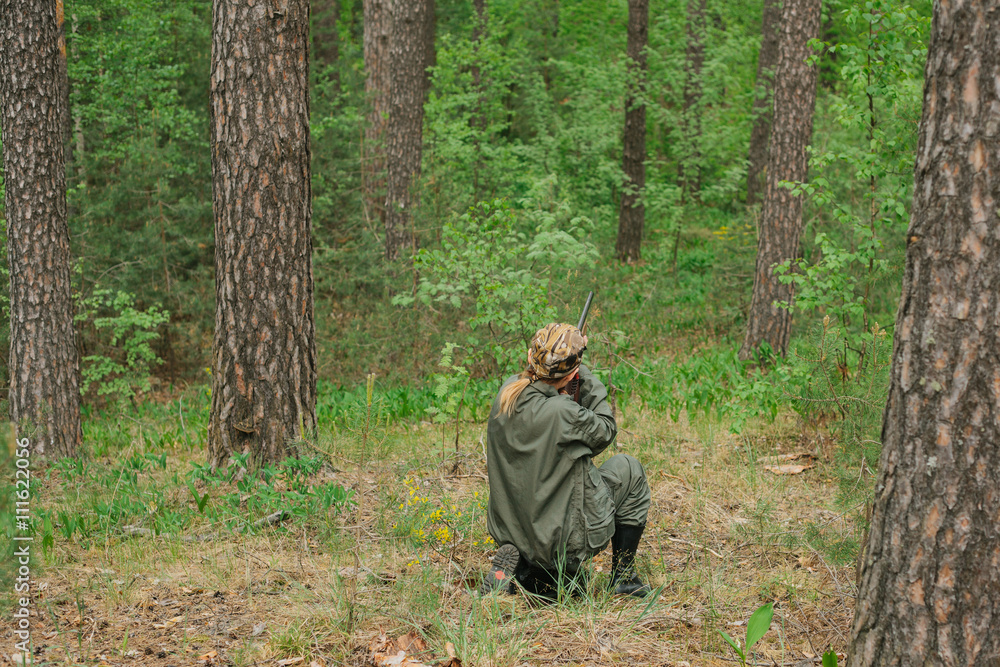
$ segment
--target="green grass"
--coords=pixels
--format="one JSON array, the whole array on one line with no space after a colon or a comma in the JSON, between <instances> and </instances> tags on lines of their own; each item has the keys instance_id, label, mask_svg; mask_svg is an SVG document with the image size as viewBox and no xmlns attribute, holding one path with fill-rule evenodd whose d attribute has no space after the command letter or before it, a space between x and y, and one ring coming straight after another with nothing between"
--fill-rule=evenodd
<instances>
[{"instance_id":1,"label":"green grass","mask_svg":"<svg viewBox=\"0 0 1000 667\"><path fill-rule=\"evenodd\" d=\"M564 596L555 604L538 604L521 596L479 598L474 592L494 550L485 528L487 488L478 422L462 425L458 452L442 451L439 427L414 421L389 422L379 454L362 461L359 434L349 429L350 411L338 427L324 429L305 453L237 482L204 468L203 437L187 422L191 438L175 432L178 399L123 418L91 416L88 434L114 434L114 444L87 441L85 457L39 469L39 511L51 524L51 545L35 565L38 580L47 583L37 634L46 660L91 665L99 655L119 655L124 641L153 665L177 664L214 650L235 665L302 656L328 664L361 664L384 633L387 641L414 631L428 644L423 662L445 659L448 642L468 665L545 664L566 655L593 664L618 664L621 660L713 662L727 651L716 630L745 617L765 601L777 601L776 614L790 619L782 640L772 633L759 644L759 655L775 655L789 642L837 645L850 616L851 559L860 533L836 505L840 461L821 458L815 470L775 480L755 459L787 448L799 434L794 415L784 414L774 423L752 421L745 437L730 436L726 424L698 414L675 422L629 401L619 421L628 425L617 446L643 460L653 491L653 506L637 564L661 595L646 602L608 597L609 555L603 552L589 564L592 583L583 598ZM289 509L291 517L280 525L244 530L249 521L279 507ZM330 486L343 488L355 502L324 506L317 498ZM204 392L194 388L181 399L194 415L201 411ZM128 534L125 525L157 528L154 534ZM167 628L159 627L179 615L184 619Z\"/></svg>"}]
</instances>

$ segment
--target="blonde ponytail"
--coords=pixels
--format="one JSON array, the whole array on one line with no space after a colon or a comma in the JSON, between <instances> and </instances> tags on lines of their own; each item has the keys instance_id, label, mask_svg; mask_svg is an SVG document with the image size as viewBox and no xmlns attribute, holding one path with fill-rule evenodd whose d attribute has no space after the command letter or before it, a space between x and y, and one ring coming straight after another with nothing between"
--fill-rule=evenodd
<instances>
[{"instance_id":1,"label":"blonde ponytail","mask_svg":"<svg viewBox=\"0 0 1000 667\"><path fill-rule=\"evenodd\" d=\"M504 387L500 395L499 408L500 412L509 416L513 414L517 400L523 391L534 379L534 373L529 369L522 372L516 381L512 382Z\"/></svg>"}]
</instances>

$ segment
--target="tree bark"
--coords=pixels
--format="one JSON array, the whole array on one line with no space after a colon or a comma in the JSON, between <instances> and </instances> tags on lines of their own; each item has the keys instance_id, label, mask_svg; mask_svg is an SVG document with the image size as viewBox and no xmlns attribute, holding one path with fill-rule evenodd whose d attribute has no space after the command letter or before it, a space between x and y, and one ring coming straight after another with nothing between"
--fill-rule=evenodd
<instances>
[{"instance_id":1,"label":"tree bark","mask_svg":"<svg viewBox=\"0 0 1000 667\"><path fill-rule=\"evenodd\" d=\"M473 41L478 41L485 33L487 18L487 4L486 0L473 0L473 6L475 13L475 17L477 22L473 29Z\"/></svg>"},{"instance_id":2,"label":"tree bark","mask_svg":"<svg viewBox=\"0 0 1000 667\"><path fill-rule=\"evenodd\" d=\"M368 110L362 149L362 182L363 198L367 217L378 227L384 226L386 218L385 211L385 134L388 114L391 79L390 55L389 51L391 24L390 0L363 0L363 46L366 75L365 90L368 106Z\"/></svg>"},{"instance_id":3,"label":"tree bark","mask_svg":"<svg viewBox=\"0 0 1000 667\"><path fill-rule=\"evenodd\" d=\"M86 172L84 168L85 145L82 120L82 116L80 112L72 113L72 106L69 107L71 113L73 126L73 140L74 148L72 152L75 174L80 183L86 183ZM75 14L72 17L72 32L74 36L73 46L71 50L75 60L78 56L78 50L76 46L77 24L77 18Z\"/></svg>"},{"instance_id":4,"label":"tree bark","mask_svg":"<svg viewBox=\"0 0 1000 667\"><path fill-rule=\"evenodd\" d=\"M330 71L334 95L338 94L340 90L339 72L336 66L339 60L339 38L337 26L339 18L340 0L313 0L312 11L315 24L312 33L312 49L314 61L320 67L324 69L332 67Z\"/></svg>"},{"instance_id":5,"label":"tree bark","mask_svg":"<svg viewBox=\"0 0 1000 667\"><path fill-rule=\"evenodd\" d=\"M488 9L486 0L473 0L473 6L475 13L472 36L473 46L473 61L470 69L476 98L475 107L469 121L473 131L472 136L475 157L472 170L473 196L474 201L480 201L480 176L483 166L483 158L482 143L488 124L484 111L487 101L484 89L481 66L483 41L488 34L489 24Z\"/></svg>"},{"instance_id":6,"label":"tree bark","mask_svg":"<svg viewBox=\"0 0 1000 667\"><path fill-rule=\"evenodd\" d=\"M475 13L475 23L472 34L472 40L474 44L474 60L470 69L475 90L480 93L477 99L477 109L471 121L472 127L481 129L485 128L485 120L482 116L481 109L483 105L482 94L482 81L481 70L479 62L480 57L480 48L482 41L488 32L488 10L486 0L472 0Z\"/></svg>"},{"instance_id":7,"label":"tree bark","mask_svg":"<svg viewBox=\"0 0 1000 667\"><path fill-rule=\"evenodd\" d=\"M648 0L629 0L627 55L629 62L628 88L625 103L625 122L623 138L623 169L625 180L620 202L618 235L616 248L618 259L623 262L635 262L640 259L644 220L644 206L639 199L645 184L646 133L646 113L643 90L647 68L647 59L645 51L648 39Z\"/></svg>"},{"instance_id":8,"label":"tree bark","mask_svg":"<svg viewBox=\"0 0 1000 667\"><path fill-rule=\"evenodd\" d=\"M776 302L793 303L793 285L781 283L773 272L773 266L798 257L802 222L802 199L779 185L781 181L805 181L807 174L808 162L807 147L810 141L816 97L817 69L805 61L814 52L807 42L817 37L820 24L821 0L785 0L782 14L779 56L774 83L774 112L762 213L758 233L758 247L752 299L749 312L746 335L739 356L747 360L765 341L774 353L783 356L787 353L791 320L789 309L776 306Z\"/></svg>"},{"instance_id":9,"label":"tree bark","mask_svg":"<svg viewBox=\"0 0 1000 667\"><path fill-rule=\"evenodd\" d=\"M392 75L386 142L387 176L385 240L386 257L391 260L398 260L404 248L416 246L411 217L417 202L413 189L419 175L422 155L422 127L427 80L426 72L432 47L428 47L429 38L427 32L433 28L433 0L391 0L392 14L392 28L390 44Z\"/></svg>"},{"instance_id":10,"label":"tree bark","mask_svg":"<svg viewBox=\"0 0 1000 667\"><path fill-rule=\"evenodd\" d=\"M63 0L56 0L56 7L58 50L58 77L61 114L61 129L63 138L64 152L68 172L72 173L73 158L72 151L72 127L70 97L70 89L68 75L67 50L66 44L64 7Z\"/></svg>"},{"instance_id":11,"label":"tree bark","mask_svg":"<svg viewBox=\"0 0 1000 667\"><path fill-rule=\"evenodd\" d=\"M883 445L871 528L863 563L849 651L850 665L997 665L1000 659L1000 369L997 362L1000 302L1000 132L1000 0L970 0L964 3L935 2L925 77L923 107L915 171L913 210L908 233L903 287L896 318L889 394L883 420Z\"/></svg>"},{"instance_id":12,"label":"tree bark","mask_svg":"<svg viewBox=\"0 0 1000 667\"><path fill-rule=\"evenodd\" d=\"M60 62L66 63L60 52L57 0L1 0L0 5L0 120L2 135L10 283L10 416L20 438L29 438L34 454L52 457L75 456L81 442L79 366L73 323L73 306L71 298L70 243L67 216L65 158L63 136L65 111L60 86Z\"/></svg>"},{"instance_id":13,"label":"tree bark","mask_svg":"<svg viewBox=\"0 0 1000 667\"><path fill-rule=\"evenodd\" d=\"M755 204L761 196L764 186L764 174L768 156L768 140L770 135L773 106L772 96L774 79L774 69L777 62L779 46L779 21L781 17L781 0L764 0L762 22L762 40L759 54L752 112L753 121L748 158L747 204Z\"/></svg>"},{"instance_id":14,"label":"tree bark","mask_svg":"<svg viewBox=\"0 0 1000 667\"><path fill-rule=\"evenodd\" d=\"M233 452L249 453L254 464L282 459L293 450L292 442L315 432L316 360L314 333L311 227L309 100L309 0L258 1L252 4L230 0L214 0L211 85L211 126L213 154L213 200L216 246L216 324L213 354L213 385L208 447L212 466L223 466Z\"/></svg>"},{"instance_id":15,"label":"tree bark","mask_svg":"<svg viewBox=\"0 0 1000 667\"><path fill-rule=\"evenodd\" d=\"M435 47L436 25L436 5L435 0L425 0L427 7L424 17L425 22L422 31L422 37L424 45L424 89L423 94L425 101L429 88L431 74L430 69L436 65L436 51Z\"/></svg>"},{"instance_id":16,"label":"tree bark","mask_svg":"<svg viewBox=\"0 0 1000 667\"><path fill-rule=\"evenodd\" d=\"M706 30L706 0L688 0L687 9L687 41L685 61L685 78L681 127L683 139L681 159L678 164L678 181L686 199L696 198L700 190L700 165L702 73L705 51L704 42Z\"/></svg>"}]
</instances>

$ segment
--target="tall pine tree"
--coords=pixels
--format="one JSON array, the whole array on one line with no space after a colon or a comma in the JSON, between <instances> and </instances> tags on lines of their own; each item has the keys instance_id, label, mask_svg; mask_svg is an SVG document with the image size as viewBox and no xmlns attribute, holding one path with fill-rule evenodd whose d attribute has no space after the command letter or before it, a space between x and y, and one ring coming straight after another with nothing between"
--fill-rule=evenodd
<instances>
[{"instance_id":1,"label":"tall pine tree","mask_svg":"<svg viewBox=\"0 0 1000 667\"><path fill-rule=\"evenodd\" d=\"M896 317L889 395L884 415L881 456L872 521L863 559L848 664L871 666L913 664L996 665L1000 659L1000 366L997 361L1000 333L1000 84L1000 0L969 0L963 3L935 2L925 81L902 293Z\"/></svg>"},{"instance_id":2,"label":"tall pine tree","mask_svg":"<svg viewBox=\"0 0 1000 667\"><path fill-rule=\"evenodd\" d=\"M0 104L10 280L10 416L21 438L28 438L35 453L52 457L75 455L81 443L79 361L73 325L74 310L71 297L69 233L67 215L64 139L65 119L65 54L61 47L61 7L56 0L3 0L0 4Z\"/></svg>"},{"instance_id":3,"label":"tall pine tree","mask_svg":"<svg viewBox=\"0 0 1000 667\"><path fill-rule=\"evenodd\" d=\"M385 138L391 81L390 53L389 49L391 25L391 0L363 0L363 53L366 76L365 87L367 111L364 135L361 146L362 176L362 186L365 215L378 227L385 225Z\"/></svg>"},{"instance_id":4,"label":"tall pine tree","mask_svg":"<svg viewBox=\"0 0 1000 667\"><path fill-rule=\"evenodd\" d=\"M629 86L625 103L625 121L623 137L623 170L625 178L619 211L619 226L616 251L621 262L634 262L640 259L645 213L645 209L640 199L645 183L646 135L646 113L643 90L647 65L646 49L648 38L648 0L629 0L627 47L627 56L629 60Z\"/></svg>"},{"instance_id":5,"label":"tall pine tree","mask_svg":"<svg viewBox=\"0 0 1000 667\"><path fill-rule=\"evenodd\" d=\"M748 315L746 334L740 353L741 359L748 359L765 342L775 354L785 356L789 342L791 319L789 309L777 305L782 302L790 305L793 297L792 285L780 283L773 270L775 265L798 257L802 224L802 198L779 184L783 181L801 182L806 179L808 164L807 148L811 138L816 96L817 68L806 60L814 53L808 42L817 37L821 18L821 0L784 0L778 61L774 83L773 127L770 140L763 207L758 232L758 245L752 299Z\"/></svg>"},{"instance_id":6,"label":"tall pine tree","mask_svg":"<svg viewBox=\"0 0 1000 667\"><path fill-rule=\"evenodd\" d=\"M781 0L764 0L762 19L762 38L758 59L756 79L752 109L753 122L750 140L748 163L747 203L752 204L758 202L764 187L764 177L768 156L768 146L770 134L773 106L773 92L774 70L777 62L779 42L779 24L781 16Z\"/></svg>"},{"instance_id":7,"label":"tall pine tree","mask_svg":"<svg viewBox=\"0 0 1000 667\"><path fill-rule=\"evenodd\" d=\"M386 191L385 251L387 259L398 259L405 248L415 246L415 238L412 226L412 210L417 202L413 190L420 172L423 143L422 131L425 99L428 84L427 69L433 58L434 0L389 0L392 8L390 51L391 74L386 145L387 178Z\"/></svg>"},{"instance_id":8,"label":"tall pine tree","mask_svg":"<svg viewBox=\"0 0 1000 667\"><path fill-rule=\"evenodd\" d=\"M311 220L309 100L309 0L288 0L282 4L214 0L211 81L211 127L216 256L216 311L212 369L213 383L208 445L212 466L223 466L231 453L249 453L255 463L282 459L289 453L291 442L315 432L316 358L314 329Z\"/></svg>"}]
</instances>

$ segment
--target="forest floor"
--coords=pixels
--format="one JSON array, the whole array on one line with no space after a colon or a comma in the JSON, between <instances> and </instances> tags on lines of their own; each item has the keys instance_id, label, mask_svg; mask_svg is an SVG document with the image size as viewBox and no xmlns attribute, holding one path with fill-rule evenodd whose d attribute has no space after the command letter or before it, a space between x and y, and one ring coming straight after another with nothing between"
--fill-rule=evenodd
<instances>
[{"instance_id":1,"label":"forest floor","mask_svg":"<svg viewBox=\"0 0 1000 667\"><path fill-rule=\"evenodd\" d=\"M41 475L43 504L55 518L54 538L37 563L33 639L36 664L187 666L192 665L483 665L731 665L738 662L718 631L742 638L749 615L765 602L775 602L772 628L754 650L758 665L817 665L824 650L845 651L855 592L853 559L859 538L852 515L836 508L839 479L831 438L788 415L737 437L713 420L676 421L643 412L623 421L617 449L640 457L650 478L653 501L640 552L641 572L658 590L645 601L607 596L608 551L593 559L590 595L542 605L520 596L479 596L475 591L494 551L484 527L487 487L481 424L464 425L457 454L454 431L425 423L392 426L362 447L356 432L331 432L312 447L322 451L323 467L308 474L310 488L332 482L354 490L355 505L335 504L321 515L292 516L255 534L224 529L206 519L235 484L198 481L193 490L183 481L204 462L204 448L165 444L163 466L142 471L131 491L113 477L73 478L67 467L52 466ZM141 498L156 491L158 501L145 501L151 517L168 505L193 517L181 531L156 535L118 525L96 535L64 530L73 512L84 514L95 496L111 501L125 493ZM124 452L107 454L107 468L153 446L148 423ZM257 492L242 489L235 496L245 508ZM269 482L280 491L285 481Z\"/></svg>"}]
</instances>

